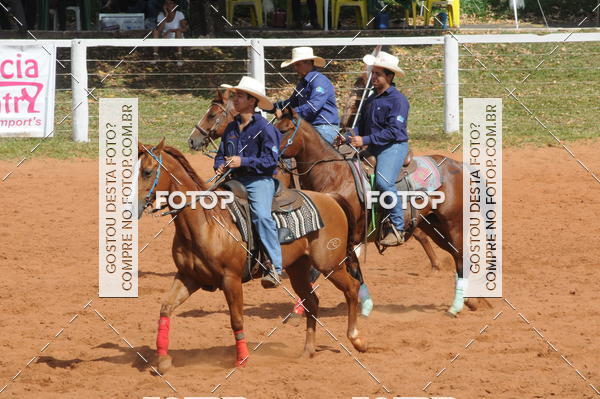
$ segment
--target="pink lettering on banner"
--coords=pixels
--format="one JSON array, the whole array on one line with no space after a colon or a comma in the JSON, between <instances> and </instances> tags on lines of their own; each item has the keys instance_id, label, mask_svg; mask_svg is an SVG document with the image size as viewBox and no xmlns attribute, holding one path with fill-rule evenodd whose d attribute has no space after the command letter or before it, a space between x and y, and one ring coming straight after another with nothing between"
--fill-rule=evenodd
<instances>
[{"instance_id":1,"label":"pink lettering on banner","mask_svg":"<svg viewBox=\"0 0 600 399\"><path fill-rule=\"evenodd\" d=\"M15 60L8 59L4 60L0 63L0 76L4 79L8 79L17 78L21 79L24 77L31 78L35 78L39 77L39 69L37 61L33 59L21 60L22 54L17 54L17 59Z\"/></svg>"},{"instance_id":2,"label":"pink lettering on banner","mask_svg":"<svg viewBox=\"0 0 600 399\"><path fill-rule=\"evenodd\" d=\"M26 112L29 113L39 113L40 110L35 109L36 101L44 86L42 83L28 82L0 82L0 87L26 86L21 89L21 95L17 96L6 93L4 96L0 97L0 113L7 113L5 114L24 112L25 110L19 108L20 102L26 102ZM30 93L27 86L32 86L34 87L28 87L34 91L35 89L35 93Z\"/></svg>"}]
</instances>

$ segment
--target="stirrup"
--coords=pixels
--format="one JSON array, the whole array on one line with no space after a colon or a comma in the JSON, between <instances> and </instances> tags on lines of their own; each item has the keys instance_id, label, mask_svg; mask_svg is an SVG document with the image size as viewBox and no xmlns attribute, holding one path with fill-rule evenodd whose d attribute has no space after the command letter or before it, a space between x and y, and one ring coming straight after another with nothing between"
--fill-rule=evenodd
<instances>
[{"instance_id":1,"label":"stirrup","mask_svg":"<svg viewBox=\"0 0 600 399\"><path fill-rule=\"evenodd\" d=\"M405 235L404 231L400 232L396 229L394 225L391 225L391 231L380 241L381 245L386 246L398 246L404 243L405 241ZM385 242L385 240L392 234L393 234L396 240L394 243Z\"/></svg>"},{"instance_id":2,"label":"stirrup","mask_svg":"<svg viewBox=\"0 0 600 399\"><path fill-rule=\"evenodd\" d=\"M277 272L276 268L269 261L266 268L268 268L267 272L261 279L261 284L263 288L275 288L281 284L281 276Z\"/></svg>"}]
</instances>

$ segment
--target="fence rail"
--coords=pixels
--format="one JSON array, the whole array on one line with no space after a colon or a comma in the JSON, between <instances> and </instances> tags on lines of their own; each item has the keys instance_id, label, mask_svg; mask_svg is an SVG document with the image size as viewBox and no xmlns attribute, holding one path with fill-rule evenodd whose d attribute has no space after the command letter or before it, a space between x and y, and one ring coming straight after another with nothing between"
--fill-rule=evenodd
<instances>
[{"instance_id":1,"label":"fence rail","mask_svg":"<svg viewBox=\"0 0 600 399\"><path fill-rule=\"evenodd\" d=\"M565 32L541 35L529 34L458 35L448 34L444 36L414 37L375 37L329 38L244 39L240 38L208 39L84 39L62 40L0 40L0 44L13 45L54 45L58 48L71 48L71 85L73 114L72 137L73 141L88 142L89 109L88 66L87 48L100 47L118 47L135 49L141 47L201 47L205 48L218 47L243 47L247 49L247 73L260 81L265 82L265 76L272 73L265 71L265 48L273 47L320 46L336 46L342 49L351 46L373 46L377 45L400 46L443 46L444 96L444 129L447 133L459 131L460 122L459 108L460 90L459 71L468 71L459 67L460 44L541 43L585 42L600 42L600 33Z\"/></svg>"}]
</instances>

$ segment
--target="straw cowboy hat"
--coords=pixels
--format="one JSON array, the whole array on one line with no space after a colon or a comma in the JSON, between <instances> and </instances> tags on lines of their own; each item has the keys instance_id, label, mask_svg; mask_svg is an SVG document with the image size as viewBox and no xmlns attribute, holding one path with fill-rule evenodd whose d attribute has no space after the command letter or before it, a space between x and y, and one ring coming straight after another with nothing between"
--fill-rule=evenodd
<instances>
[{"instance_id":1,"label":"straw cowboy hat","mask_svg":"<svg viewBox=\"0 0 600 399\"><path fill-rule=\"evenodd\" d=\"M234 91L239 90L244 92L258 99L258 107L264 110L270 110L274 108L274 106L270 99L266 96L265 91L265 86L259 81L253 78L248 76L244 76L240 81L237 86L233 86L226 84L221 84L221 87Z\"/></svg>"},{"instance_id":2,"label":"straw cowboy hat","mask_svg":"<svg viewBox=\"0 0 600 399\"><path fill-rule=\"evenodd\" d=\"M312 47L298 47L292 49L292 59L282 62L281 67L284 68L290 65L299 61L306 60L313 60L315 66L320 67L325 66L326 62L323 58L314 55Z\"/></svg>"},{"instance_id":3,"label":"straw cowboy hat","mask_svg":"<svg viewBox=\"0 0 600 399\"><path fill-rule=\"evenodd\" d=\"M373 67L377 66L389 70L402 77L406 76L404 72L398 65L399 61L398 57L388 53L381 51L378 55L374 56L375 55L368 54L363 57L363 62L368 66Z\"/></svg>"}]
</instances>

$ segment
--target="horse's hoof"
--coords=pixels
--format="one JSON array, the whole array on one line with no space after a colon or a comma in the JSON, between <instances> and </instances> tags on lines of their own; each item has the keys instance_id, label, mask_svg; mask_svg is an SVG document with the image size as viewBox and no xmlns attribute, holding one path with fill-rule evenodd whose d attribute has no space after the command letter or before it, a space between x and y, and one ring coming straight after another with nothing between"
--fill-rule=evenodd
<instances>
[{"instance_id":1,"label":"horse's hoof","mask_svg":"<svg viewBox=\"0 0 600 399\"><path fill-rule=\"evenodd\" d=\"M301 357L301 358L306 359L311 359L315 357L316 353L314 349L305 349L302 354Z\"/></svg>"},{"instance_id":2,"label":"horse's hoof","mask_svg":"<svg viewBox=\"0 0 600 399\"><path fill-rule=\"evenodd\" d=\"M468 307L470 311L476 311L478 308L476 301L469 298L470 299L466 299L464 303Z\"/></svg>"},{"instance_id":3,"label":"horse's hoof","mask_svg":"<svg viewBox=\"0 0 600 399\"><path fill-rule=\"evenodd\" d=\"M351 342L356 350L360 352L366 352L367 350L367 344L366 339L356 338L354 339L350 339Z\"/></svg>"},{"instance_id":4,"label":"horse's hoof","mask_svg":"<svg viewBox=\"0 0 600 399\"><path fill-rule=\"evenodd\" d=\"M235 367L240 368L246 367L248 363L249 359L249 357L248 356L243 359L240 359L236 360L235 365Z\"/></svg>"},{"instance_id":5,"label":"horse's hoof","mask_svg":"<svg viewBox=\"0 0 600 399\"><path fill-rule=\"evenodd\" d=\"M159 355L158 358L158 369L159 373L164 374L172 367L172 360L170 356L168 355Z\"/></svg>"},{"instance_id":6,"label":"horse's hoof","mask_svg":"<svg viewBox=\"0 0 600 399\"><path fill-rule=\"evenodd\" d=\"M445 315L450 316L448 317L456 318L458 317L457 313L456 313L452 310L447 310L445 313Z\"/></svg>"}]
</instances>

